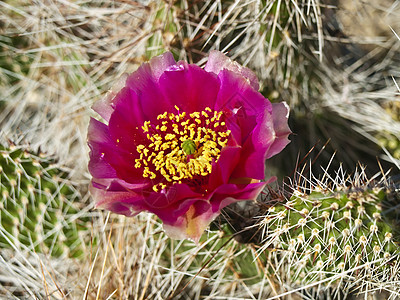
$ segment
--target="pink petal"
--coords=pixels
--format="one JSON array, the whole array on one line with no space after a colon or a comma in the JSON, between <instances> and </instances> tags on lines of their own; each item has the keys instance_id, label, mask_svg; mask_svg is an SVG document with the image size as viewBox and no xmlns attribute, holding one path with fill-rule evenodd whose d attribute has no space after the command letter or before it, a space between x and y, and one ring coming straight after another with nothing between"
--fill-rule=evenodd
<instances>
[{"instance_id":1,"label":"pink petal","mask_svg":"<svg viewBox=\"0 0 400 300\"><path fill-rule=\"evenodd\" d=\"M164 219L174 218L175 216L180 214L180 208L175 203L184 199L201 199L202 195L193 191L187 184L175 184L171 186L160 192L151 192L145 200L149 207L153 208L155 210L161 210L166 213Z\"/></svg>"},{"instance_id":2,"label":"pink petal","mask_svg":"<svg viewBox=\"0 0 400 300\"><path fill-rule=\"evenodd\" d=\"M218 78L220 79L221 85L216 102L215 107L216 110L223 110L228 115L236 114L238 118L246 119L250 116L256 116L264 113L265 109L271 112L272 108L271 103L260 93L253 89L241 75L225 69L219 73Z\"/></svg>"},{"instance_id":3,"label":"pink petal","mask_svg":"<svg viewBox=\"0 0 400 300\"><path fill-rule=\"evenodd\" d=\"M103 144L108 144L108 143L112 145L112 141L108 131L108 127L104 124L92 118L91 118L88 129L88 139L89 146L91 150L90 155L89 170L93 177L100 178L116 178L116 171L111 166L105 159L105 154L103 151Z\"/></svg>"},{"instance_id":4,"label":"pink petal","mask_svg":"<svg viewBox=\"0 0 400 300\"><path fill-rule=\"evenodd\" d=\"M266 153L274 142L275 138L275 134L273 126L272 117L267 111L258 119L257 124L244 143L242 147L241 157L231 177L247 177L262 180L265 176L265 165Z\"/></svg>"},{"instance_id":5,"label":"pink petal","mask_svg":"<svg viewBox=\"0 0 400 300\"><path fill-rule=\"evenodd\" d=\"M218 188L217 188L213 194L213 196L210 200L214 212L220 211L221 209L234 202L240 201L255 200L267 184L271 182L273 179L266 182L257 182L243 185L241 184L228 184L222 185Z\"/></svg>"},{"instance_id":6,"label":"pink petal","mask_svg":"<svg viewBox=\"0 0 400 300\"><path fill-rule=\"evenodd\" d=\"M203 110L207 107L214 108L215 103L219 88L219 81L216 75L207 72L195 65L189 65L183 62L179 62L180 69L168 70L160 77L159 83L159 87L165 97L169 107L174 107L175 105L182 111L189 113Z\"/></svg>"},{"instance_id":7,"label":"pink petal","mask_svg":"<svg viewBox=\"0 0 400 300\"><path fill-rule=\"evenodd\" d=\"M175 239L189 239L197 243L198 243L202 234L208 226L212 220L216 218L219 213L213 213L210 205L202 201L198 201L189 208L185 215L178 218L174 224L170 224L164 223L163 227L166 233L170 238Z\"/></svg>"},{"instance_id":8,"label":"pink petal","mask_svg":"<svg viewBox=\"0 0 400 300\"><path fill-rule=\"evenodd\" d=\"M249 69L233 61L221 52L214 50L210 52L208 61L204 69L209 72L212 72L218 75L222 70L226 69L241 75L246 79L253 89L258 91L259 87L258 80L255 74Z\"/></svg>"},{"instance_id":9,"label":"pink petal","mask_svg":"<svg viewBox=\"0 0 400 300\"><path fill-rule=\"evenodd\" d=\"M172 54L169 51L159 56L154 57L148 62L141 65L135 72L130 75L124 74L111 89L103 99L95 103L92 108L104 118L108 122L114 109L112 107L115 97L120 90L126 85L136 91L145 90L149 87L156 87L155 83L157 82L159 78L166 69L176 64Z\"/></svg>"},{"instance_id":10,"label":"pink petal","mask_svg":"<svg viewBox=\"0 0 400 300\"><path fill-rule=\"evenodd\" d=\"M162 74L167 70L175 69L177 66L175 60L170 52L167 52L159 56L154 57L147 63L142 64L137 71L133 73L128 77L126 85L134 91L138 96L141 105L140 108L146 120L150 120L155 119L156 116L165 112L171 112L175 111L173 106L168 103L161 92L159 85L159 80Z\"/></svg>"},{"instance_id":11,"label":"pink petal","mask_svg":"<svg viewBox=\"0 0 400 300\"><path fill-rule=\"evenodd\" d=\"M127 191L108 191L104 189L100 188L96 188L92 183L89 188L92 196L96 203L96 207L105 209L116 213L121 214L128 216L133 216L142 211L148 209L143 201L143 196L140 192L138 193L126 190Z\"/></svg>"},{"instance_id":12,"label":"pink petal","mask_svg":"<svg viewBox=\"0 0 400 300\"><path fill-rule=\"evenodd\" d=\"M187 238L192 240L197 243L204 231L208 226L220 213L221 209L234 202L244 200L254 200L263 189L267 183L262 182L247 185L225 184L216 189L215 192L209 195L209 200L203 199L199 199L197 202L194 198L187 201L190 205L183 215L179 216L172 222L167 222L161 218L160 219L164 222L163 227L169 237L175 239L183 239Z\"/></svg>"},{"instance_id":13,"label":"pink petal","mask_svg":"<svg viewBox=\"0 0 400 300\"><path fill-rule=\"evenodd\" d=\"M111 175L115 171L117 177L132 183L142 182L143 178L141 170L134 167L135 163L135 159L139 155L135 152L132 153L116 146L110 135L108 126L94 119L91 119L89 128L88 143L91 150L89 166L91 172L95 172L95 177L104 178ZM105 174L101 175L102 170L106 172Z\"/></svg>"},{"instance_id":14,"label":"pink petal","mask_svg":"<svg viewBox=\"0 0 400 300\"><path fill-rule=\"evenodd\" d=\"M240 158L241 147L235 146L237 147L227 146L222 149L218 162L214 165L211 173L209 179L208 190L214 190L222 184L228 183L232 173Z\"/></svg>"},{"instance_id":15,"label":"pink petal","mask_svg":"<svg viewBox=\"0 0 400 300\"><path fill-rule=\"evenodd\" d=\"M115 170L110 164L105 161L104 156L102 152L100 147L91 146L90 159L89 163L88 168L92 176L96 178L114 178L118 175L117 174Z\"/></svg>"},{"instance_id":16,"label":"pink petal","mask_svg":"<svg viewBox=\"0 0 400 300\"><path fill-rule=\"evenodd\" d=\"M288 124L289 110L289 106L284 102L280 103L276 103L272 104L272 111L273 123L275 134L275 139L273 143L269 149L266 156L267 159L277 154L284 149L289 142L288 136L292 133L290 129Z\"/></svg>"},{"instance_id":17,"label":"pink petal","mask_svg":"<svg viewBox=\"0 0 400 300\"><path fill-rule=\"evenodd\" d=\"M114 107L114 111L111 116L109 123L110 134L114 142L120 147L130 152L136 152L137 145L147 142L147 139L142 129L144 122L147 121L141 109L141 103L134 91L128 88L123 88L115 98L113 106Z\"/></svg>"},{"instance_id":18,"label":"pink petal","mask_svg":"<svg viewBox=\"0 0 400 300\"><path fill-rule=\"evenodd\" d=\"M242 145L242 149L239 161L232 175L234 177L248 177L256 179L263 179L265 175L265 169L264 162L266 157L266 153L275 139L273 124L271 115L272 111L272 104L258 92L249 86L242 76L227 70L223 70L219 75L221 82L221 87L219 92L216 106L218 110L223 110L229 118L226 121L228 128L232 130L233 137L237 140L239 135L240 137L238 144ZM240 135L234 131L240 129Z\"/></svg>"},{"instance_id":19,"label":"pink petal","mask_svg":"<svg viewBox=\"0 0 400 300\"><path fill-rule=\"evenodd\" d=\"M139 67L137 71L136 71L130 75L127 81L127 85L135 90L142 89L146 87L146 82L150 80L156 82L160 78L164 71L172 67L176 66L175 60L171 52L166 52L158 56L151 58L149 62L145 62Z\"/></svg>"}]
</instances>

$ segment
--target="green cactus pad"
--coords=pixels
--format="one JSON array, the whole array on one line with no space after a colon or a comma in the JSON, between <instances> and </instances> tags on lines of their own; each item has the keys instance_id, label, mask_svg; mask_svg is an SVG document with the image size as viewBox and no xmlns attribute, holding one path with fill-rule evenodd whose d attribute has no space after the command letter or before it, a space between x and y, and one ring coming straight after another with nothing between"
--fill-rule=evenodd
<instances>
[{"instance_id":1,"label":"green cactus pad","mask_svg":"<svg viewBox=\"0 0 400 300\"><path fill-rule=\"evenodd\" d=\"M64 256L79 257L82 253L82 234L87 228L88 219L79 216L79 193L67 178L68 174L42 155L35 155L21 148L13 146L7 148L0 146L0 206L1 210L0 217L0 248L10 247L33 250L37 252L48 253L55 257Z\"/></svg>"},{"instance_id":2,"label":"green cactus pad","mask_svg":"<svg viewBox=\"0 0 400 300\"><path fill-rule=\"evenodd\" d=\"M321 280L331 283L345 281L355 282L359 279L368 277L372 280L390 280L393 275L393 270L399 270L399 250L398 245L394 240L395 232L383 210L386 194L386 189L382 188L334 191L313 190L310 194L305 194L295 191L289 201L271 206L261 222L261 227L264 232L263 250L272 250L282 263L287 262L289 276L293 281L304 284Z\"/></svg>"}]
</instances>

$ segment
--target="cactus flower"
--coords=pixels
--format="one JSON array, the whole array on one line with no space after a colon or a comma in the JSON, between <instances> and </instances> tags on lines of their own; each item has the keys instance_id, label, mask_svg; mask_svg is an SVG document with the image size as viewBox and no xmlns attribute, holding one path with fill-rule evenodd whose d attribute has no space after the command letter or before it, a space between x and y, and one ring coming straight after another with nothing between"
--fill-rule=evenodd
<instances>
[{"instance_id":1,"label":"cactus flower","mask_svg":"<svg viewBox=\"0 0 400 300\"><path fill-rule=\"evenodd\" d=\"M258 92L258 82L256 76L248 69L232 61L221 52L212 51L204 69L182 61L176 62L170 52L154 58L140 66L137 71L121 79L106 98L95 103L93 109L104 119L104 123L92 118L88 130L88 143L91 150L90 155L89 170L92 176L91 193L99 207L128 216L133 216L143 211L154 213L162 220L166 233L172 238L187 238L197 241L210 222L219 214L221 209L233 202L245 200L254 200L266 185L264 161L279 152L289 143L288 136L291 132L288 126L288 106L284 103L272 104Z\"/></svg>"}]
</instances>

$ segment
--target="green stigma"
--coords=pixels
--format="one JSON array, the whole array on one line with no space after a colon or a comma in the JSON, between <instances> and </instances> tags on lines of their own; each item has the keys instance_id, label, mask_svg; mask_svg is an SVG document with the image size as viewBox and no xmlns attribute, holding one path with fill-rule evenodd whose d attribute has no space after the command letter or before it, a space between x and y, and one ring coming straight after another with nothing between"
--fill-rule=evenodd
<instances>
[{"instance_id":1,"label":"green stigma","mask_svg":"<svg viewBox=\"0 0 400 300\"><path fill-rule=\"evenodd\" d=\"M182 149L185 153L186 155L190 155L194 154L197 148L195 142L193 140L187 139L182 144Z\"/></svg>"}]
</instances>

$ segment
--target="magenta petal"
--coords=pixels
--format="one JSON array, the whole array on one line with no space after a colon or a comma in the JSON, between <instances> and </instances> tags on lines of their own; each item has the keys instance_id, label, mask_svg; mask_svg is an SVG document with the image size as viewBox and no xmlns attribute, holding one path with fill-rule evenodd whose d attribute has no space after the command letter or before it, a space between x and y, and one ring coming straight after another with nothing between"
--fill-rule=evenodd
<instances>
[{"instance_id":1,"label":"magenta petal","mask_svg":"<svg viewBox=\"0 0 400 300\"><path fill-rule=\"evenodd\" d=\"M107 178L112 175L115 169L116 176L126 181L135 183L144 181L141 171L134 167L134 161L137 155L136 153L131 153L121 148L116 146L109 133L109 127L102 123L94 119L91 119L89 128L88 143L91 150L89 166L89 169L93 176L99 178Z\"/></svg>"},{"instance_id":2,"label":"magenta petal","mask_svg":"<svg viewBox=\"0 0 400 300\"><path fill-rule=\"evenodd\" d=\"M234 147L228 146L222 149L220 157L217 163L213 166L213 170L210 175L208 187L209 190L214 190L222 184L226 184L229 180L232 173L240 158L241 147Z\"/></svg>"},{"instance_id":3,"label":"magenta petal","mask_svg":"<svg viewBox=\"0 0 400 300\"><path fill-rule=\"evenodd\" d=\"M234 202L240 201L255 200L261 192L270 181L266 182L262 182L252 183L245 185L229 184L223 185L216 189L214 194L210 201L212 205L214 213L218 211L230 204Z\"/></svg>"},{"instance_id":4,"label":"magenta petal","mask_svg":"<svg viewBox=\"0 0 400 300\"><path fill-rule=\"evenodd\" d=\"M147 210L147 208L143 201L143 196L139 193L135 193L131 191L109 191L102 189L96 188L93 184L90 187L90 192L96 203L96 207L97 207L109 210L119 214L122 214L128 216L132 216L144 210Z\"/></svg>"},{"instance_id":5,"label":"magenta petal","mask_svg":"<svg viewBox=\"0 0 400 300\"><path fill-rule=\"evenodd\" d=\"M218 75L222 70L226 69L241 75L246 79L253 89L258 91L259 87L258 79L254 73L249 69L245 67L241 66L237 63L233 61L221 52L215 50L210 52L208 61L204 69L209 72L212 72Z\"/></svg>"},{"instance_id":6,"label":"magenta petal","mask_svg":"<svg viewBox=\"0 0 400 300\"><path fill-rule=\"evenodd\" d=\"M176 206L172 207L171 206L178 201L187 198L201 198L201 194L199 194L193 191L185 184L175 184L159 193L151 192L149 196L146 199L148 206L157 209L163 209L167 211L167 217L173 217L174 213L178 213L179 215L179 211L176 211L177 207Z\"/></svg>"},{"instance_id":7,"label":"magenta petal","mask_svg":"<svg viewBox=\"0 0 400 300\"><path fill-rule=\"evenodd\" d=\"M164 222L164 228L169 237L176 239L180 239L189 238L197 243L204 231L208 226L219 214L221 209L234 202L242 200L254 200L266 185L265 181L246 185L245 187L239 185L231 184L222 185L214 192L209 201L201 200L196 201L192 199L187 201L192 205L186 210L185 214L178 217L172 222Z\"/></svg>"},{"instance_id":8,"label":"magenta petal","mask_svg":"<svg viewBox=\"0 0 400 300\"><path fill-rule=\"evenodd\" d=\"M127 80L127 87L131 88L139 97L141 106L140 107L145 118L148 120L154 119L158 115L164 113L165 111L170 112L174 111L174 108L164 99L159 86L159 78L166 70L176 66L175 60L170 52L167 52L159 56L153 58L147 63L142 64L139 69L130 75Z\"/></svg>"},{"instance_id":9,"label":"magenta petal","mask_svg":"<svg viewBox=\"0 0 400 300\"><path fill-rule=\"evenodd\" d=\"M200 238L202 234L209 224L219 213L212 213L212 207L207 203L202 201L198 201L190 207L186 214L176 219L176 220L173 224L164 223L163 227L168 236L173 239L189 239L198 244Z\"/></svg>"},{"instance_id":10,"label":"magenta petal","mask_svg":"<svg viewBox=\"0 0 400 300\"><path fill-rule=\"evenodd\" d=\"M105 161L104 156L101 152L99 147L91 147L90 159L88 168L93 177L98 178L114 178L118 175L117 174L115 170L110 164Z\"/></svg>"},{"instance_id":11,"label":"magenta petal","mask_svg":"<svg viewBox=\"0 0 400 300\"><path fill-rule=\"evenodd\" d=\"M89 170L93 177L98 178L116 178L116 172L114 168L112 168L110 164L105 161L105 155L102 151L103 147L100 145L110 143L112 143L110 136L109 137L108 127L104 124L92 118L91 119L89 124L88 133L89 141L88 141L90 149L91 149L89 165Z\"/></svg>"},{"instance_id":12,"label":"magenta petal","mask_svg":"<svg viewBox=\"0 0 400 300\"><path fill-rule=\"evenodd\" d=\"M150 182L136 183L134 184L128 183L120 179L112 178L93 178L91 183L94 188L103 189L107 191L116 192L121 192L132 191L136 193L138 193L149 187L151 183Z\"/></svg>"},{"instance_id":13,"label":"magenta petal","mask_svg":"<svg viewBox=\"0 0 400 300\"><path fill-rule=\"evenodd\" d=\"M193 204L198 201L202 201L207 202L200 194L198 197L191 197L187 198L185 197L178 200L180 201L175 201L170 207L162 209L157 209L150 207L149 211L153 212L155 214L162 220L164 224L173 224L177 222L177 220L184 216Z\"/></svg>"},{"instance_id":14,"label":"magenta petal","mask_svg":"<svg viewBox=\"0 0 400 300\"><path fill-rule=\"evenodd\" d=\"M108 126L105 124L93 118L90 118L90 120L88 130L88 140L89 144L94 142L101 143L112 143L112 141L111 137L109 133Z\"/></svg>"},{"instance_id":15,"label":"magenta petal","mask_svg":"<svg viewBox=\"0 0 400 300\"><path fill-rule=\"evenodd\" d=\"M147 181L148 182L138 183L134 183L134 184L126 182L120 179L115 179L111 181L108 184L106 189L109 191L128 191L138 193L142 193L144 188L151 186L151 183Z\"/></svg>"},{"instance_id":16,"label":"magenta petal","mask_svg":"<svg viewBox=\"0 0 400 300\"><path fill-rule=\"evenodd\" d=\"M287 137L292 133L288 125L289 110L289 106L284 102L280 103L276 103L272 104L272 112L274 129L276 137L273 143L269 149L266 156L267 159L275 155L283 150L290 141Z\"/></svg>"},{"instance_id":17,"label":"magenta petal","mask_svg":"<svg viewBox=\"0 0 400 300\"><path fill-rule=\"evenodd\" d=\"M224 69L219 73L218 77L221 81L221 85L215 107L215 109L224 111L228 116L236 113L237 117L245 120L250 116L256 116L264 113L266 110L270 112L272 111L272 104L258 92L252 88L244 78L236 73Z\"/></svg>"},{"instance_id":18,"label":"magenta petal","mask_svg":"<svg viewBox=\"0 0 400 300\"><path fill-rule=\"evenodd\" d=\"M265 176L265 166L264 162L266 158L266 153L275 140L275 133L274 133L272 117L267 111L258 122L254 129L244 143L242 147L242 152L241 159L232 175L234 177L247 177L262 180Z\"/></svg>"},{"instance_id":19,"label":"magenta petal","mask_svg":"<svg viewBox=\"0 0 400 300\"><path fill-rule=\"evenodd\" d=\"M224 110L228 116L227 124L229 129L241 128L241 140L237 142L242 145L242 150L240 160L231 176L235 177L247 177L262 180L265 175L265 171L264 161L266 157L266 153L274 141L275 136L271 113L272 113L272 106L268 100L264 98L261 94L250 87L244 79L231 71L223 70L219 75L221 82L221 86L216 105L218 109ZM237 133L233 137L237 140Z\"/></svg>"},{"instance_id":20,"label":"magenta petal","mask_svg":"<svg viewBox=\"0 0 400 300\"><path fill-rule=\"evenodd\" d=\"M135 92L128 88L123 88L118 95L115 97L114 110L109 122L110 134L114 142L118 144L118 146L130 152L136 152L136 146L147 140L141 128L146 120L141 109L141 104Z\"/></svg>"},{"instance_id":21,"label":"magenta petal","mask_svg":"<svg viewBox=\"0 0 400 300\"><path fill-rule=\"evenodd\" d=\"M180 61L180 68L173 70L167 70L160 78L160 87L164 95L168 102L170 107L174 107L175 105L182 111L188 112L188 113L197 111L198 112L203 110L207 107L214 108L214 106L219 89L219 81L215 75L207 72L195 65L189 65Z\"/></svg>"},{"instance_id":22,"label":"magenta petal","mask_svg":"<svg viewBox=\"0 0 400 300\"><path fill-rule=\"evenodd\" d=\"M145 62L139 67L137 71L136 71L130 75L127 81L127 85L135 90L141 90L146 87L146 83L149 81L157 82L161 75L169 68L176 65L174 58L171 52L166 52L158 56L151 58L149 62Z\"/></svg>"}]
</instances>

